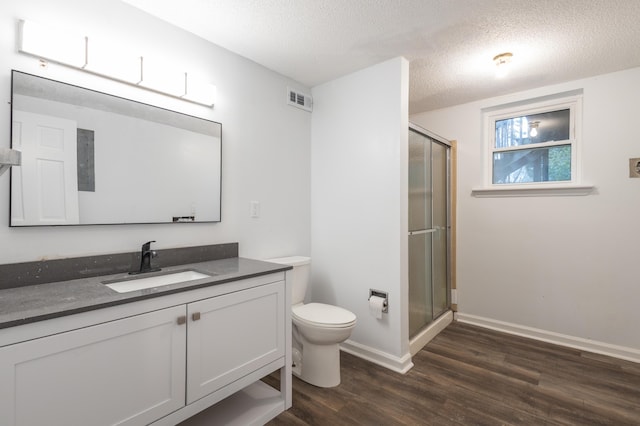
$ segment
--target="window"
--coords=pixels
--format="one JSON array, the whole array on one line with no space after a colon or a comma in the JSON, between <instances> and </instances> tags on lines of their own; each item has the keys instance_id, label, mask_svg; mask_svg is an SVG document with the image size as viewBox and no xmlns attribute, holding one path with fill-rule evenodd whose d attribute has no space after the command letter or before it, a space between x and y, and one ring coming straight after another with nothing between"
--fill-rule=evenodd
<instances>
[{"instance_id":1,"label":"window","mask_svg":"<svg viewBox=\"0 0 640 426\"><path fill-rule=\"evenodd\" d=\"M572 97L505 108L485 113L486 134L488 149L487 181L491 187L534 185L538 187L554 184L569 184L577 182L577 160L578 142L576 134L580 112L581 96Z\"/></svg>"}]
</instances>

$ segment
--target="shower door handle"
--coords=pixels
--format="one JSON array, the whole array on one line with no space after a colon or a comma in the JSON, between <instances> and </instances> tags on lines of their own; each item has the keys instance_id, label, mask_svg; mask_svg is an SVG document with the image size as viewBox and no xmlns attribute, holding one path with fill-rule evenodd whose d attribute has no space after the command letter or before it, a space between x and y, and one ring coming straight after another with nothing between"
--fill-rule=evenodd
<instances>
[{"instance_id":1,"label":"shower door handle","mask_svg":"<svg viewBox=\"0 0 640 426\"><path fill-rule=\"evenodd\" d=\"M430 233L433 233L437 231L437 229L433 228L435 229L429 229L413 231L409 231L408 235L410 236L414 235L418 235Z\"/></svg>"}]
</instances>

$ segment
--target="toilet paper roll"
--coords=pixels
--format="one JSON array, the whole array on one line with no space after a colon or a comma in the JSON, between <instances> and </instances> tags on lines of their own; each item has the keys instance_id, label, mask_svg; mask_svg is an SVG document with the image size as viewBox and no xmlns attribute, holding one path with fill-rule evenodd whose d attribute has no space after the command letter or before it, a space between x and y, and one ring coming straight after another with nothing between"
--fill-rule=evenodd
<instances>
[{"instance_id":1,"label":"toilet paper roll","mask_svg":"<svg viewBox=\"0 0 640 426\"><path fill-rule=\"evenodd\" d=\"M371 296L369 299L369 306L370 314L376 318L381 320L384 306L385 299L381 297L377 296Z\"/></svg>"}]
</instances>

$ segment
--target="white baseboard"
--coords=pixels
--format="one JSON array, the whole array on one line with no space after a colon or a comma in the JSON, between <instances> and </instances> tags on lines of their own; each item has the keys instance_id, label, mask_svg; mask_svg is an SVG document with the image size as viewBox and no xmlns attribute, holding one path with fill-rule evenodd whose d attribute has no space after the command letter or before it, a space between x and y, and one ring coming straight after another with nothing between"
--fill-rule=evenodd
<instances>
[{"instance_id":1,"label":"white baseboard","mask_svg":"<svg viewBox=\"0 0 640 426\"><path fill-rule=\"evenodd\" d=\"M524 337L559 345L573 348L635 362L640 364L640 350L606 343L558 333L516 324L468 314L456 313L455 317L457 321Z\"/></svg>"},{"instance_id":2,"label":"white baseboard","mask_svg":"<svg viewBox=\"0 0 640 426\"><path fill-rule=\"evenodd\" d=\"M410 353L412 357L417 353L428 343L453 321L453 312L449 310L434 321L427 327L410 340Z\"/></svg>"},{"instance_id":3,"label":"white baseboard","mask_svg":"<svg viewBox=\"0 0 640 426\"><path fill-rule=\"evenodd\" d=\"M407 373L413 366L410 353L408 353L401 357L398 357L368 346L349 340L347 340L340 345L340 349L348 353L374 363L391 370L403 374Z\"/></svg>"}]
</instances>

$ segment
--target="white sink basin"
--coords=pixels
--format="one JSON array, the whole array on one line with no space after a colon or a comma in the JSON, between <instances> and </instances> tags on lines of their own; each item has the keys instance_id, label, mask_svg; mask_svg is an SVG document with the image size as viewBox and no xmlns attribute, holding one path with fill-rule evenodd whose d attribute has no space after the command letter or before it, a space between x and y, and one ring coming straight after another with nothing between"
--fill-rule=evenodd
<instances>
[{"instance_id":1,"label":"white sink basin","mask_svg":"<svg viewBox=\"0 0 640 426\"><path fill-rule=\"evenodd\" d=\"M151 288L161 286L191 281L211 277L211 275L206 274L191 270L185 270L167 274L143 277L135 278L129 278L118 281L111 281L103 282L106 286L120 293L122 293Z\"/></svg>"}]
</instances>

